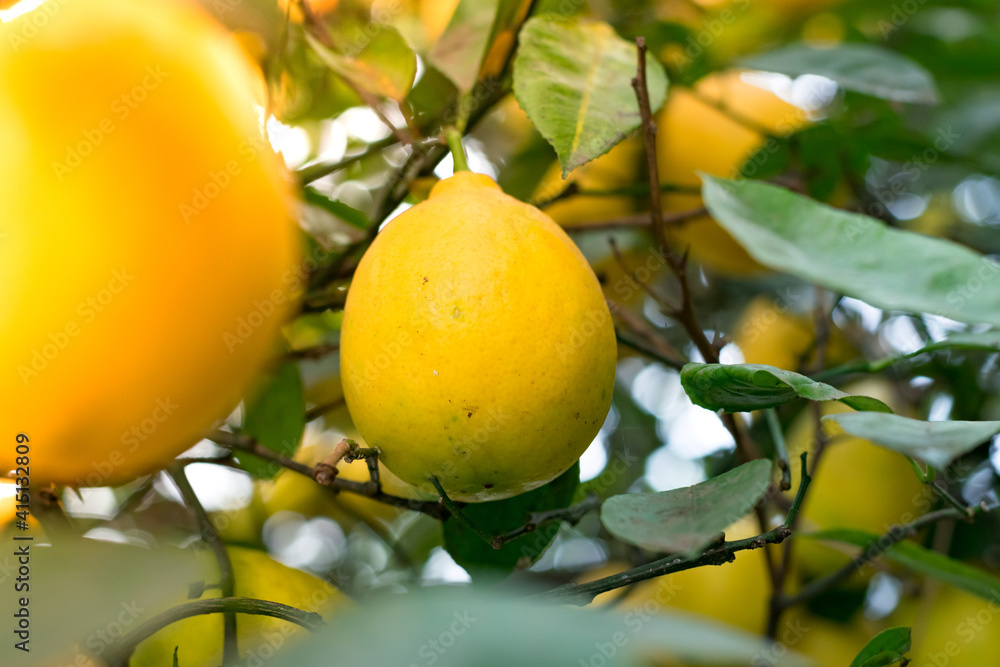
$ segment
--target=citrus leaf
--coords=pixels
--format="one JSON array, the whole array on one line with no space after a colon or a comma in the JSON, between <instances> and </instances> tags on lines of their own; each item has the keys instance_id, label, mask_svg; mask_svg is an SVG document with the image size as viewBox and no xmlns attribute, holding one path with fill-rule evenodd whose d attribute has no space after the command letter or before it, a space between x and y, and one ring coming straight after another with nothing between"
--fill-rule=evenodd
<instances>
[{"instance_id":1,"label":"citrus leaf","mask_svg":"<svg viewBox=\"0 0 1000 667\"><path fill-rule=\"evenodd\" d=\"M371 224L365 213L338 200L331 199L314 188L305 187L303 197L305 202L321 209L341 220L352 227L362 230L367 230Z\"/></svg>"},{"instance_id":2,"label":"citrus leaf","mask_svg":"<svg viewBox=\"0 0 1000 667\"><path fill-rule=\"evenodd\" d=\"M507 596L496 590L482 587L438 587L407 594L378 596L340 615L324 629L278 652L267 665L275 667L328 664L334 655L338 666L433 664L437 667L508 667L512 665L605 665L609 667L631 667L649 663L650 656L670 656L686 664L715 665L748 665L763 655L770 655L768 664L777 667L805 667L813 663L790 651L775 652L768 640L717 622L660 608L653 614L643 614L639 623L634 615L613 612L589 613L567 606L548 605Z\"/></svg>"},{"instance_id":3,"label":"citrus leaf","mask_svg":"<svg viewBox=\"0 0 1000 667\"><path fill-rule=\"evenodd\" d=\"M852 662L850 667L883 667L897 663L904 659L911 646L911 629L907 627L897 627L884 630L873 637Z\"/></svg>"},{"instance_id":4,"label":"citrus leaf","mask_svg":"<svg viewBox=\"0 0 1000 667\"><path fill-rule=\"evenodd\" d=\"M682 368L680 376L683 388L694 403L707 409L734 412L750 411L776 407L800 398L816 401L836 400L857 410L884 412L891 412L890 408L879 400L871 397L847 394L827 384L818 382L800 374L774 367L760 364L711 364L689 363Z\"/></svg>"},{"instance_id":5,"label":"citrus leaf","mask_svg":"<svg viewBox=\"0 0 1000 667\"><path fill-rule=\"evenodd\" d=\"M601 520L607 530L621 540L651 550L682 554L688 558L696 556L707 546L719 538L724 529L747 514L763 496L771 483L771 462L763 459L749 462L711 479L692 486L662 492L624 494L611 497L602 505Z\"/></svg>"},{"instance_id":6,"label":"citrus leaf","mask_svg":"<svg viewBox=\"0 0 1000 667\"><path fill-rule=\"evenodd\" d=\"M504 575L514 570L522 559L531 564L540 557L553 540L560 527L559 521L538 527L537 531L512 540L498 550L494 549L457 519L451 518L445 522L443 527L445 547L454 560L474 577ZM521 527L530 513L562 508L570 504L579 483L579 464L577 463L553 481L535 490L503 500L465 505L463 512L471 521L490 535L499 535Z\"/></svg>"},{"instance_id":7,"label":"citrus leaf","mask_svg":"<svg viewBox=\"0 0 1000 667\"><path fill-rule=\"evenodd\" d=\"M382 98L386 98L401 102L407 95L414 82L416 70L416 56L396 29L383 24L376 34L368 39L363 49L349 56L326 47L309 34L305 35L307 41L319 58L337 74L363 90Z\"/></svg>"},{"instance_id":8,"label":"citrus leaf","mask_svg":"<svg viewBox=\"0 0 1000 667\"><path fill-rule=\"evenodd\" d=\"M581 21L543 14L530 19L521 31L519 50L514 62L514 93L519 104L542 134L553 146L559 158L564 178L575 168L605 153L635 129L641 122L637 99L630 82L636 74L638 56L636 46L622 39L606 23ZM667 81L663 68L652 56L647 56L647 75L650 103L654 111L661 105L666 95Z\"/></svg>"},{"instance_id":9,"label":"citrus leaf","mask_svg":"<svg viewBox=\"0 0 1000 667\"><path fill-rule=\"evenodd\" d=\"M924 421L896 415L858 412L824 416L823 420L834 421L848 434L871 441L886 448L924 461L937 468L945 468L952 462L1000 432L1000 421Z\"/></svg>"},{"instance_id":10,"label":"citrus leaf","mask_svg":"<svg viewBox=\"0 0 1000 667\"><path fill-rule=\"evenodd\" d=\"M816 48L803 44L796 44L740 60L739 64L745 68L779 73L794 76L809 74L824 76L836 82L845 89L892 101L932 104L938 102L938 94L932 74L912 60L884 47L868 44L846 43L829 48Z\"/></svg>"},{"instance_id":11,"label":"citrus leaf","mask_svg":"<svg viewBox=\"0 0 1000 667\"><path fill-rule=\"evenodd\" d=\"M468 92L473 88L478 79L498 14L503 5L510 5L510 0L460 0L445 31L435 45L428 57L430 63L452 80L461 92Z\"/></svg>"},{"instance_id":12,"label":"citrus leaf","mask_svg":"<svg viewBox=\"0 0 1000 667\"><path fill-rule=\"evenodd\" d=\"M295 363L284 363L278 367L254 399L247 402L242 430L262 445L278 453L288 456L294 455L300 443L305 424L305 405L302 383L298 367ZM241 467L255 477L263 479L272 479L281 468L249 453L237 452L237 458Z\"/></svg>"},{"instance_id":13,"label":"citrus leaf","mask_svg":"<svg viewBox=\"0 0 1000 667\"><path fill-rule=\"evenodd\" d=\"M1000 331L991 330L983 332L964 332L952 334L941 340L932 343L912 352L900 356L887 358L869 363L867 368L868 372L878 372L892 366L900 361L918 356L926 353L944 350L1000 351Z\"/></svg>"},{"instance_id":14,"label":"citrus leaf","mask_svg":"<svg viewBox=\"0 0 1000 667\"><path fill-rule=\"evenodd\" d=\"M892 546L882 554L888 560L922 574L929 576L988 601L999 601L1000 579L976 568L910 541L901 541ZM811 539L836 541L854 545L878 553L882 551L878 545L879 536L866 531L853 529L835 529L806 534Z\"/></svg>"},{"instance_id":15,"label":"citrus leaf","mask_svg":"<svg viewBox=\"0 0 1000 667\"><path fill-rule=\"evenodd\" d=\"M955 242L890 228L877 219L836 209L776 186L750 181L733 181L702 174L704 202L712 214L757 261L775 269L869 303L882 309L932 313L963 322L1000 324L1000 264Z\"/></svg>"}]
</instances>

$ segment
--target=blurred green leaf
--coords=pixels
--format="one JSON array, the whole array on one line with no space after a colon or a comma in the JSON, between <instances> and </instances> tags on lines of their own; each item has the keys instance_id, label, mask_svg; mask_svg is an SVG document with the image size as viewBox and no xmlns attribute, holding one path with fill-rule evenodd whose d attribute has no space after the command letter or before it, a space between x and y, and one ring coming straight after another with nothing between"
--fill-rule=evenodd
<instances>
[{"instance_id":1,"label":"blurred green leaf","mask_svg":"<svg viewBox=\"0 0 1000 667\"><path fill-rule=\"evenodd\" d=\"M1000 579L986 572L910 541L902 541L892 546L882 555L890 561L910 569L915 572L929 576L988 601L998 601L998 591L1000 591ZM837 541L854 545L873 553L882 551L878 544L880 537L867 531L851 529L834 529L805 534L811 539Z\"/></svg>"},{"instance_id":2,"label":"blurred green leaf","mask_svg":"<svg viewBox=\"0 0 1000 667\"><path fill-rule=\"evenodd\" d=\"M530 6L530 2L526 0L460 0L445 31L429 55L429 62L449 77L462 92L470 92L480 78L494 77L499 75L515 43L514 37Z\"/></svg>"},{"instance_id":3,"label":"blurred green leaf","mask_svg":"<svg viewBox=\"0 0 1000 667\"><path fill-rule=\"evenodd\" d=\"M738 64L749 69L774 72L794 76L809 74L824 76L838 83L843 88L897 102L936 103L939 96L931 73L908 58L886 48L869 44L844 43L830 48L817 48L803 44L794 44L759 55L741 59Z\"/></svg>"},{"instance_id":4,"label":"blurred green leaf","mask_svg":"<svg viewBox=\"0 0 1000 667\"><path fill-rule=\"evenodd\" d=\"M531 564L543 554L557 534L560 523L554 522L541 526L538 530L511 541L498 550L494 549L458 520L451 518L444 523L444 535L445 547L454 560L473 576L495 577L510 572L520 565ZM562 508L570 505L579 482L579 464L575 463L571 468L551 482L530 492L499 501L467 504L462 512L474 523L490 535L499 535L521 527L530 513Z\"/></svg>"},{"instance_id":5,"label":"blurred green leaf","mask_svg":"<svg viewBox=\"0 0 1000 667\"><path fill-rule=\"evenodd\" d=\"M774 653L766 639L714 622L664 610L652 615L602 613L508 597L490 590L440 588L403 595L391 595L369 600L354 611L340 616L327 629L289 647L273 658L274 667L328 664L334 655L338 667L429 664L439 667L507 667L521 665L636 667L649 665L651 658L669 656L685 662L706 665L746 665L761 655L772 655L775 667L806 667L811 662L789 651Z\"/></svg>"},{"instance_id":6,"label":"blurred green leaf","mask_svg":"<svg viewBox=\"0 0 1000 667\"><path fill-rule=\"evenodd\" d=\"M760 364L712 364L690 363L684 366L681 372L681 384L694 404L714 411L737 412L757 410L779 406L800 397L815 401L825 401L836 400L857 410L869 410L883 412L892 412L887 406L877 399L865 396L849 395L833 387L794 372Z\"/></svg>"},{"instance_id":7,"label":"blurred green leaf","mask_svg":"<svg viewBox=\"0 0 1000 667\"><path fill-rule=\"evenodd\" d=\"M107 655L113 641L125 632L133 630L168 607L179 590L204 577L192 550L169 548L150 549L83 538L66 533L51 535L52 545L42 545L39 536L33 541L9 541L0 560L0 577L6 593L0 597L0 613L7 621L6 636L0 648L0 665L93 664L72 647L77 645L99 657ZM28 599L30 654L14 649L14 643L22 640L14 634L20 596ZM29 587L15 592L15 579L20 565L15 550L27 545L29 574L23 582Z\"/></svg>"},{"instance_id":8,"label":"blurred green leaf","mask_svg":"<svg viewBox=\"0 0 1000 667\"><path fill-rule=\"evenodd\" d=\"M246 403L245 414L242 430L262 445L283 455L292 456L297 451L305 427L305 405L303 388L298 366L293 363L284 363L270 376L254 398ZM270 480L281 469L249 453L237 452L237 458L241 467L255 477Z\"/></svg>"},{"instance_id":9,"label":"blurred green leaf","mask_svg":"<svg viewBox=\"0 0 1000 667\"><path fill-rule=\"evenodd\" d=\"M716 477L692 486L662 492L625 494L611 497L602 505L601 520L608 531L625 542L651 550L682 554L686 558L694 557L715 540L730 525L750 512L768 489L771 479L771 461L756 459Z\"/></svg>"},{"instance_id":10,"label":"blurred green leaf","mask_svg":"<svg viewBox=\"0 0 1000 667\"><path fill-rule=\"evenodd\" d=\"M890 228L876 219L830 207L779 187L752 181L735 181L704 175L703 197L710 212L756 260L772 268L862 300L882 309L932 313L964 322L1000 324L1000 264L954 242Z\"/></svg>"},{"instance_id":11,"label":"blurred green leaf","mask_svg":"<svg viewBox=\"0 0 1000 667\"><path fill-rule=\"evenodd\" d=\"M554 147L559 157L564 177L575 168L605 153L635 129L640 123L638 103L630 81L636 74L638 56L636 46L618 37L610 26L604 23L571 20L551 15L530 18L521 33L520 44L514 65L514 92L519 104L542 134ZM651 108L656 111L666 96L667 82L662 66L647 54L647 76Z\"/></svg>"},{"instance_id":12,"label":"blurred green leaf","mask_svg":"<svg viewBox=\"0 0 1000 667\"><path fill-rule=\"evenodd\" d=\"M904 659L911 646L911 629L907 627L897 627L884 630L873 637L852 662L850 667L883 667L897 663Z\"/></svg>"},{"instance_id":13,"label":"blurred green leaf","mask_svg":"<svg viewBox=\"0 0 1000 667\"><path fill-rule=\"evenodd\" d=\"M822 419L834 421L850 435L868 440L889 449L923 460L937 468L944 469L952 462L1000 432L1000 421L924 421L891 414L869 413L829 414Z\"/></svg>"},{"instance_id":14,"label":"blurred green leaf","mask_svg":"<svg viewBox=\"0 0 1000 667\"><path fill-rule=\"evenodd\" d=\"M312 187L305 187L303 197L305 202L318 207L356 229L367 230L371 224L365 213L338 200L331 199L324 194Z\"/></svg>"},{"instance_id":15,"label":"blurred green leaf","mask_svg":"<svg viewBox=\"0 0 1000 667\"><path fill-rule=\"evenodd\" d=\"M310 35L304 37L315 52L332 70L358 87L376 96L401 102L408 94L413 84L416 70L416 56L396 29L387 25L383 25L374 35L363 34L367 38L357 46L350 42L342 46L342 51L335 51L326 47Z\"/></svg>"}]
</instances>

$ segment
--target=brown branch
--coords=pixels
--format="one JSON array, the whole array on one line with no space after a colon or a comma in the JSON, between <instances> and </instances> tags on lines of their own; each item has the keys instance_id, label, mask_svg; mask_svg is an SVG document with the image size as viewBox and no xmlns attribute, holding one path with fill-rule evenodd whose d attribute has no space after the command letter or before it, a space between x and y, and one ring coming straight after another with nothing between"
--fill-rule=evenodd
<instances>
[{"instance_id":1,"label":"brown branch","mask_svg":"<svg viewBox=\"0 0 1000 667\"><path fill-rule=\"evenodd\" d=\"M571 223L561 225L566 232L575 232L611 231L624 228L641 228L651 226L650 213L641 213L603 221ZM699 207L692 209L669 213L661 215L662 222L668 226L678 226L687 221L707 214L707 209L703 207Z\"/></svg>"},{"instance_id":2,"label":"brown branch","mask_svg":"<svg viewBox=\"0 0 1000 667\"><path fill-rule=\"evenodd\" d=\"M423 513L443 521L448 515L447 510L435 502L410 499L394 496L372 488L369 482L358 482L331 475L320 466L312 467L282 455L262 445L252 438L243 434L236 434L223 431L215 431L207 437L221 446L251 453L276 465L313 479L322 487L335 492L346 491L367 497L390 505Z\"/></svg>"},{"instance_id":3,"label":"brown branch","mask_svg":"<svg viewBox=\"0 0 1000 667\"><path fill-rule=\"evenodd\" d=\"M302 359L317 360L322 358L339 350L339 343L329 343L296 350L292 350L285 354L285 359L290 360L298 360Z\"/></svg>"},{"instance_id":4,"label":"brown branch","mask_svg":"<svg viewBox=\"0 0 1000 667\"><path fill-rule=\"evenodd\" d=\"M646 58L647 50L644 36L636 37L636 43L638 56L637 69L637 75L631 82L637 96L641 119L641 125L645 144L650 188L650 198L652 206L650 213L650 218L654 233L660 247L664 249L668 247L663 223L661 198L656 150L656 136L657 128L652 116L650 105L646 72Z\"/></svg>"}]
</instances>

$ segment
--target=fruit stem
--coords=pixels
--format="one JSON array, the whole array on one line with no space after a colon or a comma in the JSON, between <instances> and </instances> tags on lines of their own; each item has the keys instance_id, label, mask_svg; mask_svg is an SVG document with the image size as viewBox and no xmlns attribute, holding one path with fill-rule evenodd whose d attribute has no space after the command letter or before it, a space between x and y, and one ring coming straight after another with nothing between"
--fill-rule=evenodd
<instances>
[{"instance_id":1,"label":"fruit stem","mask_svg":"<svg viewBox=\"0 0 1000 667\"><path fill-rule=\"evenodd\" d=\"M769 408L764 411L774 446L775 452L776 462L782 474L780 486L781 490L787 490L791 489L791 476L786 443L782 431L780 421L775 408Z\"/></svg>"},{"instance_id":2,"label":"fruit stem","mask_svg":"<svg viewBox=\"0 0 1000 667\"><path fill-rule=\"evenodd\" d=\"M446 142L452 154L454 163L454 172L465 171L470 171L468 164L466 154L462 142L462 134L456 127L450 127L445 130L445 136Z\"/></svg>"},{"instance_id":3,"label":"fruit stem","mask_svg":"<svg viewBox=\"0 0 1000 667\"><path fill-rule=\"evenodd\" d=\"M439 495L439 502L445 506L451 514L470 530L488 544L495 549L499 549L501 545L497 544L494 537L488 534L464 514L458 504L449 498L440 483L436 476L430 476L429 481L433 484Z\"/></svg>"}]
</instances>

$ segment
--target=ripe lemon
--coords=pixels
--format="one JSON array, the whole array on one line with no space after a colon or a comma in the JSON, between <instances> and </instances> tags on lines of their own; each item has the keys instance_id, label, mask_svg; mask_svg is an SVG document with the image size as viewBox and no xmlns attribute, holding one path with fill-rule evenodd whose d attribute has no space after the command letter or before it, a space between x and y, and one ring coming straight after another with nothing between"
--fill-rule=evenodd
<instances>
[{"instance_id":1,"label":"ripe lemon","mask_svg":"<svg viewBox=\"0 0 1000 667\"><path fill-rule=\"evenodd\" d=\"M558 225L534 207L506 196L488 176L462 172L435 185L428 198L389 223L362 258L347 296L341 339L341 366L347 404L358 429L370 445L381 448L385 465L403 480L425 491L430 476L437 476L450 496L465 501L485 501L513 496L543 485L569 468L592 441L609 410L615 372L616 342L609 312L597 280L581 253Z\"/></svg>"},{"instance_id":2,"label":"ripe lemon","mask_svg":"<svg viewBox=\"0 0 1000 667\"><path fill-rule=\"evenodd\" d=\"M987 656L996 656L1000 650L1000 634L997 630L1000 619L1000 600L994 590L992 600L986 600L948 586L942 586L922 605L906 600L894 614L894 622L899 625L912 626L913 648L908 655L913 661L914 667L975 667L992 662Z\"/></svg>"},{"instance_id":3,"label":"ripe lemon","mask_svg":"<svg viewBox=\"0 0 1000 667\"><path fill-rule=\"evenodd\" d=\"M701 181L695 172L702 171L719 177L735 177L752 152L765 145L765 138L761 133L742 124L714 106L720 103L774 135L789 134L806 122L805 112L768 91L743 81L738 72L723 72L710 75L698 82L693 91L677 87L671 90L669 97L658 117L657 143L659 175L662 183L700 187ZM689 220L671 228L670 238L679 248L690 247L690 257L719 273L740 276L765 271L715 220L706 215ZM702 205L700 195L673 192L663 194L663 206L666 211L687 211Z\"/></svg>"},{"instance_id":4,"label":"ripe lemon","mask_svg":"<svg viewBox=\"0 0 1000 667\"><path fill-rule=\"evenodd\" d=\"M832 438L827 445L802 507L801 522L803 530L850 528L865 530L880 535L888 530L890 526L909 522L932 508L934 493L918 481L904 455L878 446L867 440L830 432ZM803 573L809 576L827 572L846 563L848 556L813 540L801 539L796 544L796 555ZM791 426L786 436L790 460L797 463L802 451L814 452L815 430L812 414L806 410ZM879 398L898 413L905 414L905 409L889 382L878 377L845 386L844 392ZM838 401L823 403L822 410L824 415L851 411ZM788 492L789 496L799 488L800 466L792 464L792 490ZM870 568L863 571L864 577L857 577L853 580L856 585L876 571ZM853 490L845 494L846 484Z\"/></svg>"},{"instance_id":5,"label":"ripe lemon","mask_svg":"<svg viewBox=\"0 0 1000 667\"><path fill-rule=\"evenodd\" d=\"M232 563L235 582L235 596L266 600L321 614L328 619L329 613L350 605L350 599L327 582L302 571L288 567L272 559L264 551L230 546L227 550ZM217 667L222 661L223 639L223 614L210 614L187 618L169 625L139 644L130 661L130 667L172 667L174 648L178 646L178 664L188 667ZM241 658L251 665L253 660L270 657L288 643L308 635L308 631L288 621L260 615L237 614L237 637ZM205 560L205 584L210 585L218 582L218 567L212 554L206 550L203 556ZM218 587L204 592L200 599L219 598ZM185 591L179 593L173 604L180 605L190 601Z\"/></svg>"},{"instance_id":6,"label":"ripe lemon","mask_svg":"<svg viewBox=\"0 0 1000 667\"><path fill-rule=\"evenodd\" d=\"M297 280L298 237L289 211L289 191L279 163L262 134L254 104L255 74L233 37L190 4L159 0L92 0L88 2L48 3L0 27L0 142L6 154L0 166L0 293L4 305L0 325L4 378L0 386L4 430L29 434L32 481L85 485L113 484L153 471L196 442L215 421L227 415L270 353ZM0 449L0 469L15 468L14 447ZM39 28L32 19L43 10L48 18Z\"/></svg>"},{"instance_id":7,"label":"ripe lemon","mask_svg":"<svg viewBox=\"0 0 1000 667\"><path fill-rule=\"evenodd\" d=\"M618 144L606 154L574 170L566 179L562 178L558 162L552 164L532 197L532 201L540 203L552 199L560 194L572 183L585 191L612 190L631 185L638 179L642 147L636 135ZM627 215L635 209L629 196L595 196L584 194L577 194L555 201L545 209L545 213L560 225L573 225L590 222L603 222Z\"/></svg>"},{"instance_id":8,"label":"ripe lemon","mask_svg":"<svg viewBox=\"0 0 1000 667\"><path fill-rule=\"evenodd\" d=\"M815 338L815 322L811 316L791 312L788 306L773 301L765 296L759 296L747 305L733 329L732 340L742 351L746 363L770 365L789 370L800 370L804 361L807 365L814 358ZM833 366L857 357L861 354L853 346L839 328L832 328L826 352L827 365Z\"/></svg>"}]
</instances>

